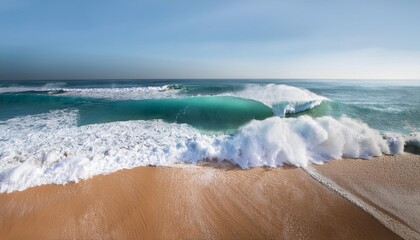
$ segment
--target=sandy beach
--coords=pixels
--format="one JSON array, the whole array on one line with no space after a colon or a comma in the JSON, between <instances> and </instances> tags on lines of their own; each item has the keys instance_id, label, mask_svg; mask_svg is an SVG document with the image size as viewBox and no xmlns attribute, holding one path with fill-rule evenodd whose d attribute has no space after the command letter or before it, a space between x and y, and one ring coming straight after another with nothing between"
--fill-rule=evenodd
<instances>
[{"instance_id":1,"label":"sandy beach","mask_svg":"<svg viewBox=\"0 0 420 240\"><path fill-rule=\"evenodd\" d=\"M144 239L149 240L254 240L420 240L420 26L420 1L293 1L141 1L62 1L0 0L0 240Z\"/></svg>"},{"instance_id":2,"label":"sandy beach","mask_svg":"<svg viewBox=\"0 0 420 240\"><path fill-rule=\"evenodd\" d=\"M142 167L94 177L80 182L63 185L47 185L31 188L21 192L4 193L0 194L0 239L6 239L400 239L400 237L382 224L368 213L318 182L301 168L285 167L272 169L258 168L243 170L227 165L206 164L205 166L182 165L176 167ZM418 213L419 194L418 177L420 159L418 155L404 154L397 157L387 156L366 161L360 160L349 160L335 161L314 167L317 171L366 201L379 207L387 214L391 215L414 231L418 232Z\"/></svg>"},{"instance_id":3,"label":"sandy beach","mask_svg":"<svg viewBox=\"0 0 420 240\"><path fill-rule=\"evenodd\" d=\"M396 225L391 227L400 228L401 234L410 239L420 239L420 180L419 176L420 170L420 156L412 154L405 153L400 155L378 157L372 160L360 160L334 161L324 165L314 167L316 171L326 178L331 180L345 191L350 193L373 209L376 212L383 217L387 218L391 225Z\"/></svg>"}]
</instances>

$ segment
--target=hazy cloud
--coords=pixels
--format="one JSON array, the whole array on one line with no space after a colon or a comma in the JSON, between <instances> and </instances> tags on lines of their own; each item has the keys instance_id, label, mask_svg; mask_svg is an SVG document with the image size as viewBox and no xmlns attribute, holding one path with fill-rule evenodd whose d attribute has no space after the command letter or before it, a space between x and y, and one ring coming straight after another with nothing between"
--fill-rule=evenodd
<instances>
[{"instance_id":1,"label":"hazy cloud","mask_svg":"<svg viewBox=\"0 0 420 240\"><path fill-rule=\"evenodd\" d=\"M34 1L18 1L0 0L0 79L87 78L271 78L420 78L418 69L420 54L419 1L372 0L368 1L219 1L68 1L56 0Z\"/></svg>"}]
</instances>

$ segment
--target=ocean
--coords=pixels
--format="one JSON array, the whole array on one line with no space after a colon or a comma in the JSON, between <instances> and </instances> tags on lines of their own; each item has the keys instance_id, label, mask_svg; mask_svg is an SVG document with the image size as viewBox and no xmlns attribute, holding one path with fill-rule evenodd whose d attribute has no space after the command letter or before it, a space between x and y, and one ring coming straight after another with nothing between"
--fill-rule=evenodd
<instances>
[{"instance_id":1,"label":"ocean","mask_svg":"<svg viewBox=\"0 0 420 240\"><path fill-rule=\"evenodd\" d=\"M0 192L8 192L49 183L61 184L138 166L177 166L181 164L195 164L203 160L227 160L245 169L258 166L277 167L287 164L302 167L345 157L366 159L383 154L400 154L404 151L418 152L420 145L420 81L278 80L75 80L71 81L0 81Z\"/></svg>"}]
</instances>

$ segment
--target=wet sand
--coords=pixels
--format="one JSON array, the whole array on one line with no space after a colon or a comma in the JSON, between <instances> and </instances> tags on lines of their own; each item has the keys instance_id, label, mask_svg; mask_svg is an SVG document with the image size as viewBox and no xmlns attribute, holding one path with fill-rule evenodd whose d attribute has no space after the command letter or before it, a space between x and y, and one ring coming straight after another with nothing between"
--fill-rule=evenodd
<instances>
[{"instance_id":1,"label":"wet sand","mask_svg":"<svg viewBox=\"0 0 420 240\"><path fill-rule=\"evenodd\" d=\"M300 168L254 169L242 170L227 166L220 168L212 166L181 166L177 168L153 167L140 167L65 185L48 185L31 188L21 192L5 193L0 194L0 239L401 239L370 215L316 181ZM333 166L339 165L342 161L337 161Z\"/></svg>"},{"instance_id":2,"label":"wet sand","mask_svg":"<svg viewBox=\"0 0 420 240\"><path fill-rule=\"evenodd\" d=\"M412 231L407 238L420 239L420 155L405 153L400 155L379 157L369 160L355 160L335 161L319 166L313 166L318 173L333 181L344 190L351 193L356 196L364 202L391 219L391 220L404 225L408 231Z\"/></svg>"}]
</instances>

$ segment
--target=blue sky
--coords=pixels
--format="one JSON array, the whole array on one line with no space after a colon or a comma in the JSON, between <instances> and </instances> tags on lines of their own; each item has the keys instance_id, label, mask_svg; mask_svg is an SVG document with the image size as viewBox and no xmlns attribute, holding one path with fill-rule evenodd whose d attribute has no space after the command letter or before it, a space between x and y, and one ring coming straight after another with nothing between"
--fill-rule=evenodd
<instances>
[{"instance_id":1,"label":"blue sky","mask_svg":"<svg viewBox=\"0 0 420 240\"><path fill-rule=\"evenodd\" d=\"M50 0L0 0L0 79L72 79L95 78L297 78L390 79L420 79L420 1L415 0L375 1L342 1L338 0L296 1L166 1Z\"/></svg>"}]
</instances>

